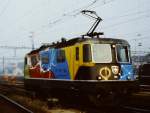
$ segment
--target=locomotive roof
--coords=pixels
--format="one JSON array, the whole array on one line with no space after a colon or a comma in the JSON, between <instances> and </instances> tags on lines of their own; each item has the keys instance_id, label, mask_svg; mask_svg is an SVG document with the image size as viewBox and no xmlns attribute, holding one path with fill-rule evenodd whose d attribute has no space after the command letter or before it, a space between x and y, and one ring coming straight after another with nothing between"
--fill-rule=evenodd
<instances>
[{"instance_id":1,"label":"locomotive roof","mask_svg":"<svg viewBox=\"0 0 150 113\"><path fill-rule=\"evenodd\" d=\"M104 43L117 44L125 44L129 45L129 43L125 40L121 39L107 38L73 38L75 39L71 39L68 41L67 42L71 44L69 45L73 45L77 43L84 42L89 42L89 41L93 43Z\"/></svg>"},{"instance_id":2,"label":"locomotive roof","mask_svg":"<svg viewBox=\"0 0 150 113\"><path fill-rule=\"evenodd\" d=\"M92 43L99 43L103 44L107 43L112 44L122 44L129 45L129 43L125 40L121 39L107 38L87 38L77 37L79 38L74 38L67 41L64 39L63 38L61 42L60 42L49 44L51 43L45 44L44 44L39 48L30 52L29 54L28 52L28 55L32 54L36 53L35 54L42 50L43 50L49 47L54 48L60 48L69 46L74 45L78 43L85 43L83 42L87 43L86 42L88 43L90 41Z\"/></svg>"},{"instance_id":3,"label":"locomotive roof","mask_svg":"<svg viewBox=\"0 0 150 113\"><path fill-rule=\"evenodd\" d=\"M122 44L129 45L129 43L125 40L121 39L107 38L74 38L67 41L64 41L50 45L50 47L56 48L60 48L69 46L74 45L78 43L87 43L85 42L90 43L88 42L95 43L99 43L104 44L102 43L116 44Z\"/></svg>"}]
</instances>

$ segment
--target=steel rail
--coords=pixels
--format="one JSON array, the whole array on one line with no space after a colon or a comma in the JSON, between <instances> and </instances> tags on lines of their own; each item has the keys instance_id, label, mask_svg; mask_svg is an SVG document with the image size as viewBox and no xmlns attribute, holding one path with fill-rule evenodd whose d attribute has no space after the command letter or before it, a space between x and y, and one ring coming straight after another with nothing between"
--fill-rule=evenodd
<instances>
[{"instance_id":1,"label":"steel rail","mask_svg":"<svg viewBox=\"0 0 150 113\"><path fill-rule=\"evenodd\" d=\"M27 113L34 113L32 111L26 108L13 100L2 94L0 94L0 97L12 104L16 106L18 108L26 112Z\"/></svg>"},{"instance_id":2,"label":"steel rail","mask_svg":"<svg viewBox=\"0 0 150 113\"><path fill-rule=\"evenodd\" d=\"M150 113L150 109L146 109L137 107L127 106L120 106L124 109L135 113Z\"/></svg>"}]
</instances>

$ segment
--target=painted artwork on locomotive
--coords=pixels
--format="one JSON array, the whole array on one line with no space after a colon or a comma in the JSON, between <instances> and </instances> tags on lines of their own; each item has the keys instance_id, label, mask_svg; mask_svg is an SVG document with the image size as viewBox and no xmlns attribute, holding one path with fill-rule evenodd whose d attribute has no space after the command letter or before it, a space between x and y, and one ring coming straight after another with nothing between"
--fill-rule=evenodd
<instances>
[{"instance_id":1,"label":"painted artwork on locomotive","mask_svg":"<svg viewBox=\"0 0 150 113\"><path fill-rule=\"evenodd\" d=\"M32 51L26 55L25 60L25 78L41 78L56 79L77 80L134 80L133 68L132 68L130 52L130 47L127 41L121 39L103 38L91 38L87 37L89 38L76 38L66 41L66 40L59 43L46 45L41 46L39 49Z\"/></svg>"}]
</instances>

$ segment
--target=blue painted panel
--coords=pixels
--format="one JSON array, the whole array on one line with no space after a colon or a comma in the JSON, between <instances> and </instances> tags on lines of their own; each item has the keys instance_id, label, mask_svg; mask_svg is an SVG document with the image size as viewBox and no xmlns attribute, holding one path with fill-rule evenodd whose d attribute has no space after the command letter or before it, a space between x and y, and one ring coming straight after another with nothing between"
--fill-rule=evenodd
<instances>
[{"instance_id":1,"label":"blue painted panel","mask_svg":"<svg viewBox=\"0 0 150 113\"><path fill-rule=\"evenodd\" d=\"M52 71L55 77L55 79L70 79L69 69L68 68L68 64L65 58L64 62L57 62L57 55L60 51L60 49L49 49L48 51L44 51L40 52L40 54L43 58L44 57L48 56L49 60L48 58L48 63L43 63L43 62L41 63L42 69L49 71Z\"/></svg>"},{"instance_id":2,"label":"blue painted panel","mask_svg":"<svg viewBox=\"0 0 150 113\"><path fill-rule=\"evenodd\" d=\"M133 68L131 64L121 64L121 75L120 80L126 80L131 79L129 80L134 80L134 77Z\"/></svg>"},{"instance_id":3,"label":"blue painted panel","mask_svg":"<svg viewBox=\"0 0 150 113\"><path fill-rule=\"evenodd\" d=\"M68 64L66 60L66 59L62 62L58 62L57 59L57 55L60 51L60 49L56 49L55 51L55 55L53 61L50 62L53 64L52 67L52 71L54 72L56 80L57 79L70 79L69 69L68 68Z\"/></svg>"}]
</instances>

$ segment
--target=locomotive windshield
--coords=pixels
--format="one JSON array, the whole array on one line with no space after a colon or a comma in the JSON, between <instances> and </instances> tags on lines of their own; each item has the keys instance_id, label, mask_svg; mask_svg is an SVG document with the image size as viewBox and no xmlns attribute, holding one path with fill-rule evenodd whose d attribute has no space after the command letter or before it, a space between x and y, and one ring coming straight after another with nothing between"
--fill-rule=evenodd
<instances>
[{"instance_id":1,"label":"locomotive windshield","mask_svg":"<svg viewBox=\"0 0 150 113\"><path fill-rule=\"evenodd\" d=\"M112 63L112 53L115 53L113 52L112 51L111 44L91 44L93 45L89 44L84 44L83 49L83 61L86 62L91 62L91 61L95 63ZM126 63L130 62L128 47L129 46L122 45L117 44L116 47L116 57L118 58L116 58L118 62Z\"/></svg>"},{"instance_id":2,"label":"locomotive windshield","mask_svg":"<svg viewBox=\"0 0 150 113\"><path fill-rule=\"evenodd\" d=\"M128 47L126 46L121 45L117 45L116 50L117 50L116 53L117 51L117 56L118 62L129 62L129 54Z\"/></svg>"},{"instance_id":3,"label":"locomotive windshield","mask_svg":"<svg viewBox=\"0 0 150 113\"><path fill-rule=\"evenodd\" d=\"M111 63L112 61L112 55L111 48L110 44L93 44L92 46L92 50L93 62L98 63Z\"/></svg>"}]
</instances>

